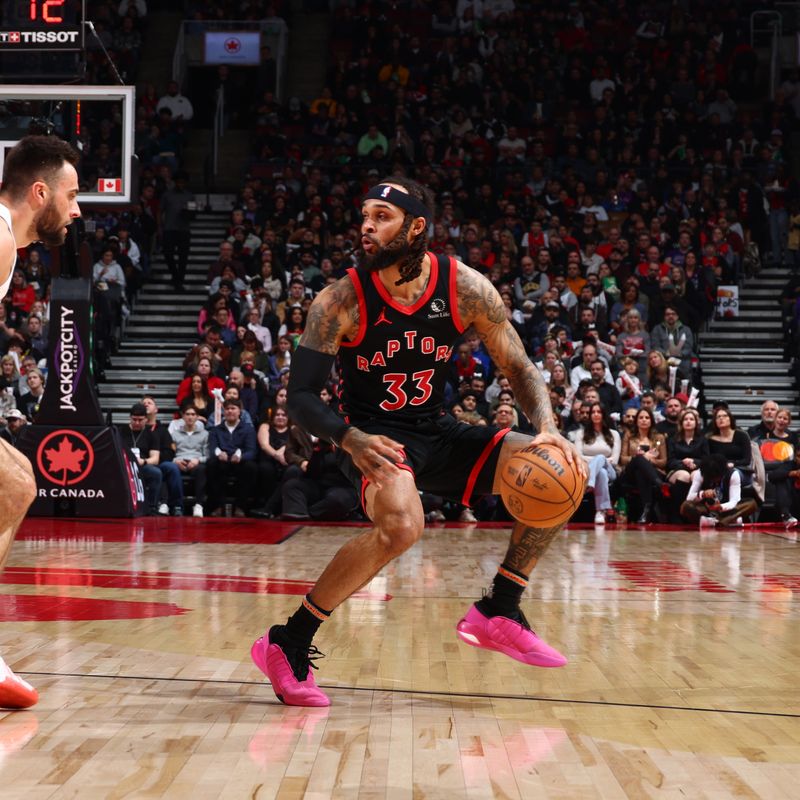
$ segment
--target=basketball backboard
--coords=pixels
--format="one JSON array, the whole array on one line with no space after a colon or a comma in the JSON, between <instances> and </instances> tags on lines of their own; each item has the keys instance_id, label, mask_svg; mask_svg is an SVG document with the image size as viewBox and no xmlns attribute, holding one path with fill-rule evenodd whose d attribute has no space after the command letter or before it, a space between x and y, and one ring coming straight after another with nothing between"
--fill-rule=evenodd
<instances>
[{"instance_id":1,"label":"basketball backboard","mask_svg":"<svg viewBox=\"0 0 800 800\"><path fill-rule=\"evenodd\" d=\"M131 202L134 176L133 169L134 86L14 85L0 85L0 176L6 150L27 134L48 132L69 142L83 154L78 169L81 189L78 199L81 204L118 204Z\"/></svg>"}]
</instances>

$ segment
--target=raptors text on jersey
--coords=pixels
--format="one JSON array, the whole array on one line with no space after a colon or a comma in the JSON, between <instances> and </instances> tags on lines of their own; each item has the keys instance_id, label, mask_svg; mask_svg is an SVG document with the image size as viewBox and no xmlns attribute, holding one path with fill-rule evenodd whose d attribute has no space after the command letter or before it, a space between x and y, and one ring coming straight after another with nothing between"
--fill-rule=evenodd
<instances>
[{"instance_id":1,"label":"raptors text on jersey","mask_svg":"<svg viewBox=\"0 0 800 800\"><path fill-rule=\"evenodd\" d=\"M367 419L405 420L412 421L437 415L443 407L445 386L450 373L450 360L453 344L465 330L458 313L456 284L457 263L450 258L429 253L431 268L427 288L412 306L402 305L393 298L380 280L379 274L359 269L347 270L358 297L360 326L355 340L343 342L339 352L340 382L339 392L340 410L354 424Z\"/></svg>"}]
</instances>

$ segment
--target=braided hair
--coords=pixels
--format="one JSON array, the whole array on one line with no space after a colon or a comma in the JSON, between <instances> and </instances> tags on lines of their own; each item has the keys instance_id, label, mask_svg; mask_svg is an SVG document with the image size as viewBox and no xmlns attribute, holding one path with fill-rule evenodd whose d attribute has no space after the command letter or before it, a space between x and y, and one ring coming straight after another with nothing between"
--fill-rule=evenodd
<instances>
[{"instance_id":1,"label":"braided hair","mask_svg":"<svg viewBox=\"0 0 800 800\"><path fill-rule=\"evenodd\" d=\"M411 242L409 251L400 264L399 269L401 277L397 280L395 286L415 280L421 273L423 260L427 250L428 238L427 227ZM423 203L430 210L432 219L435 204L433 193L430 189L415 181L402 176L388 176L379 182L385 184L393 184L404 188L410 195ZM411 214L405 211L403 224L396 239L400 247L405 240L415 217ZM390 244L386 249L392 249Z\"/></svg>"}]
</instances>

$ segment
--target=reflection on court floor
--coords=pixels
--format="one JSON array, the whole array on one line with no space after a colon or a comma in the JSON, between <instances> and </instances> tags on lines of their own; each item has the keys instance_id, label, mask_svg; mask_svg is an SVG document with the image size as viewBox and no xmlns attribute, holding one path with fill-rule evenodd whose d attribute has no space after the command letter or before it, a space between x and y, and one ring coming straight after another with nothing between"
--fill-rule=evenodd
<instances>
[{"instance_id":1,"label":"reflection on court floor","mask_svg":"<svg viewBox=\"0 0 800 800\"><path fill-rule=\"evenodd\" d=\"M249 645L269 624L286 619L338 547L355 532L346 526L304 526L234 520L153 520L123 522L28 520L0 582L0 653L42 694L40 704L28 712L0 713L0 798L125 797L214 798L650 798L796 798L800 772L798 668L800 661L800 559L796 537L778 528L709 532L643 529L573 529L556 540L534 574L523 607L536 631L570 658L564 669L540 670L457 642L454 625L490 580L509 536L503 526L438 526L332 615L316 641L325 655L316 678L333 699L330 709L293 709L280 704L249 659Z\"/></svg>"}]
</instances>

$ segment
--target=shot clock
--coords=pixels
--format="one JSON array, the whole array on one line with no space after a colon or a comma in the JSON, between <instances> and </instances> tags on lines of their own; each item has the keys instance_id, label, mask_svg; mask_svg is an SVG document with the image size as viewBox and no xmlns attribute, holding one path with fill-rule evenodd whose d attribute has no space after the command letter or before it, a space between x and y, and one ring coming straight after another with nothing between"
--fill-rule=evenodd
<instances>
[{"instance_id":1,"label":"shot clock","mask_svg":"<svg viewBox=\"0 0 800 800\"><path fill-rule=\"evenodd\" d=\"M4 11L0 17L0 53L8 53L28 51L45 52L56 51L60 52L79 51L83 49L84 39L85 0L4 0Z\"/></svg>"}]
</instances>

